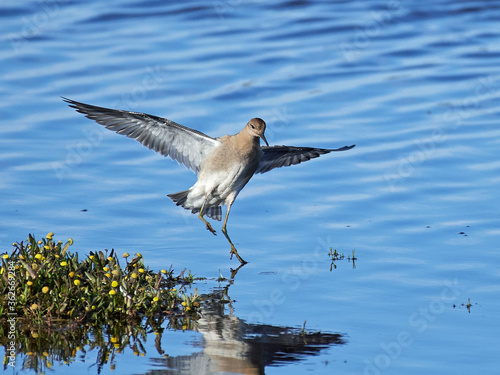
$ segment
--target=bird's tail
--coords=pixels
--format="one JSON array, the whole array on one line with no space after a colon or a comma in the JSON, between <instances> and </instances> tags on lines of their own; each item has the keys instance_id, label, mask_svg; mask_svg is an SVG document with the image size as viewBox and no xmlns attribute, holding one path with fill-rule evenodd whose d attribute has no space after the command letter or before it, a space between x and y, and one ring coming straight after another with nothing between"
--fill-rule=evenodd
<instances>
[{"instance_id":1,"label":"bird's tail","mask_svg":"<svg viewBox=\"0 0 500 375\"><path fill-rule=\"evenodd\" d=\"M200 211L201 207L186 207L186 203L188 195L191 190L186 190L180 192L166 195L178 206L181 206L186 209L190 210L194 214ZM215 220L221 221L222 217L222 211L221 206L208 206L204 211L204 215Z\"/></svg>"},{"instance_id":2,"label":"bird's tail","mask_svg":"<svg viewBox=\"0 0 500 375\"><path fill-rule=\"evenodd\" d=\"M185 208L185 203L187 199L188 193L189 195L189 190L187 190L176 193L166 195L178 206L181 206Z\"/></svg>"}]
</instances>

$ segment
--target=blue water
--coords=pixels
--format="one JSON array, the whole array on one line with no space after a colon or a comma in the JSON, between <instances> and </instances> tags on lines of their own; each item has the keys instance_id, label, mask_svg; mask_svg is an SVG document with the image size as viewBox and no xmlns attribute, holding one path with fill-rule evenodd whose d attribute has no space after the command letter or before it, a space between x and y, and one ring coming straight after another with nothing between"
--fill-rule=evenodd
<instances>
[{"instance_id":1,"label":"blue water","mask_svg":"<svg viewBox=\"0 0 500 375\"><path fill-rule=\"evenodd\" d=\"M219 271L228 278L238 262L229 260L229 248L216 222L217 237L212 236L196 217L174 205L165 195L186 189L196 181L193 173L131 140L108 131L67 107L60 96L101 106L149 113L170 119L213 136L237 133L252 116L266 120L269 143L333 148L356 143L355 149L254 177L234 203L227 228L247 266L240 269L228 291L234 308L223 313L225 321L234 321L249 332L256 327L302 327L304 320L309 330L342 336L342 344L330 344L313 354L298 354L295 361L277 361L265 366L240 355L257 349L237 333L216 334L205 326L197 332L165 331L162 346L173 362L165 363L154 349L154 337L149 338L146 357L135 357L125 351L116 364L116 374L134 374L160 370L183 373L178 364L198 363L196 373L226 372L279 374L330 373L362 374L497 373L499 364L500 310L500 188L500 108L500 2L496 1L215 1L209 2L25 0L0 5L2 32L0 48L0 250L10 252L11 244L33 233L40 237L51 231L60 239L74 238L73 248L83 254L109 247L121 252L140 251L152 267L184 269L210 279L197 286L206 294L216 287ZM356 269L345 258L330 272L329 247L349 256L355 248ZM92 352L69 368L75 373L94 373ZM226 342L232 349L224 354L217 350ZM53 367L56 373L67 373L68 367Z\"/></svg>"}]
</instances>

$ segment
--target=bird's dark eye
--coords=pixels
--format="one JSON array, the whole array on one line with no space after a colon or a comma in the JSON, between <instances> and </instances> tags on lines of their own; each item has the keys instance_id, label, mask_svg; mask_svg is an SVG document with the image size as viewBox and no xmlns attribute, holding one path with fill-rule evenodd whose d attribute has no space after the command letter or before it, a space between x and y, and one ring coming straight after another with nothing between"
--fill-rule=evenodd
<instances>
[{"instance_id":1,"label":"bird's dark eye","mask_svg":"<svg viewBox=\"0 0 500 375\"><path fill-rule=\"evenodd\" d=\"M252 123L251 125L251 128L254 129L255 129L255 127Z\"/></svg>"}]
</instances>

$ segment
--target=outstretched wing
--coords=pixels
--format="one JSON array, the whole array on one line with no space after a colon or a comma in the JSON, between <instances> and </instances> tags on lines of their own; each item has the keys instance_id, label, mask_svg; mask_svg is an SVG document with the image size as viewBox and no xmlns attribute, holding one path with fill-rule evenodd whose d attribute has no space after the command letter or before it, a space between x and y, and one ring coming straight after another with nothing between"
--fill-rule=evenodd
<instances>
[{"instance_id":1,"label":"outstretched wing","mask_svg":"<svg viewBox=\"0 0 500 375\"><path fill-rule=\"evenodd\" d=\"M136 140L145 146L186 166L195 172L199 171L203 161L212 150L219 145L220 141L195 130L185 127L167 119L141 113L110 109L86 104L63 98L71 107L110 130Z\"/></svg>"},{"instance_id":2,"label":"outstretched wing","mask_svg":"<svg viewBox=\"0 0 500 375\"><path fill-rule=\"evenodd\" d=\"M280 146L262 147L263 155L259 165L255 173L264 173L276 168L284 167L294 165L320 156L334 151L345 151L353 148L356 145L351 145L336 149L326 149L307 147Z\"/></svg>"}]
</instances>

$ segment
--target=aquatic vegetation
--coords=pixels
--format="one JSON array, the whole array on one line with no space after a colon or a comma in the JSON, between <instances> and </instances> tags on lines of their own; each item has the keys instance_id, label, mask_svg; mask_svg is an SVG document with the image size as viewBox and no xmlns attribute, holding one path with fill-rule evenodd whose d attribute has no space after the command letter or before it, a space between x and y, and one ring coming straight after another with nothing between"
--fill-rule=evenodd
<instances>
[{"instance_id":1,"label":"aquatic vegetation","mask_svg":"<svg viewBox=\"0 0 500 375\"><path fill-rule=\"evenodd\" d=\"M355 251L353 248L352 253L352 258L351 256L345 257L343 253L338 253L337 250L333 250L330 246L330 249L328 255L331 261L330 267L330 271L337 268L336 262L341 261L346 258L350 264L351 260L352 262L353 269L357 268L355 263L357 259L355 255Z\"/></svg>"},{"instance_id":2,"label":"aquatic vegetation","mask_svg":"<svg viewBox=\"0 0 500 375\"><path fill-rule=\"evenodd\" d=\"M200 296L195 288L193 293L187 292L196 279L190 272L185 276L185 270L175 277L172 269L155 272L144 264L144 259L140 253L133 255L124 252L121 261L125 263L122 267L118 255L114 250L92 251L81 260L78 254L68 251L74 240L54 242L54 233L48 233L46 237L38 241L30 234L26 242L13 243L13 252L0 254L0 345L5 347L6 353L17 353L23 363L22 367L41 371L49 368L56 362L69 364L87 351L98 350L97 366L101 367L107 363L113 363L116 354L128 348L136 355L144 355L144 343L148 332L153 331L159 340L166 321L168 327L175 329L195 329L199 318ZM15 361L15 356L5 355L4 370Z\"/></svg>"},{"instance_id":3,"label":"aquatic vegetation","mask_svg":"<svg viewBox=\"0 0 500 375\"><path fill-rule=\"evenodd\" d=\"M74 243L71 238L65 243L53 240L54 233L50 233L44 238L38 241L30 234L26 242L14 243L12 253L1 255L0 284L0 315L12 317L23 320L23 324L48 323L62 319L99 324L134 319L151 318L175 314L188 314L194 316L199 305L197 292L188 294L186 289L195 281L192 274L184 275L184 271L175 277L172 269L155 272L146 267L141 253L133 255L123 254L125 265L121 266L117 253L113 250L91 252L80 261L78 254L70 252L69 247Z\"/></svg>"},{"instance_id":4,"label":"aquatic vegetation","mask_svg":"<svg viewBox=\"0 0 500 375\"><path fill-rule=\"evenodd\" d=\"M24 369L33 369L39 372L50 368L56 362L68 364L92 349L98 351L97 365L101 367L109 362L113 368L116 354L128 348L136 355L144 355L144 343L148 332L153 331L157 340L161 338L165 323L172 329L195 329L199 318L200 296L195 288L193 293L188 292L196 278L190 273L184 276L185 270L175 277L172 269L155 272L145 265L141 254L137 253L133 256L127 253L122 254L122 267L117 253L113 250L91 252L80 261L78 254L68 251L74 240L54 242L52 233L38 241L30 234L26 242L13 243L13 252L0 254L0 345L5 347L6 353L17 353ZM7 354L4 360L4 370L15 363L17 357Z\"/></svg>"}]
</instances>

